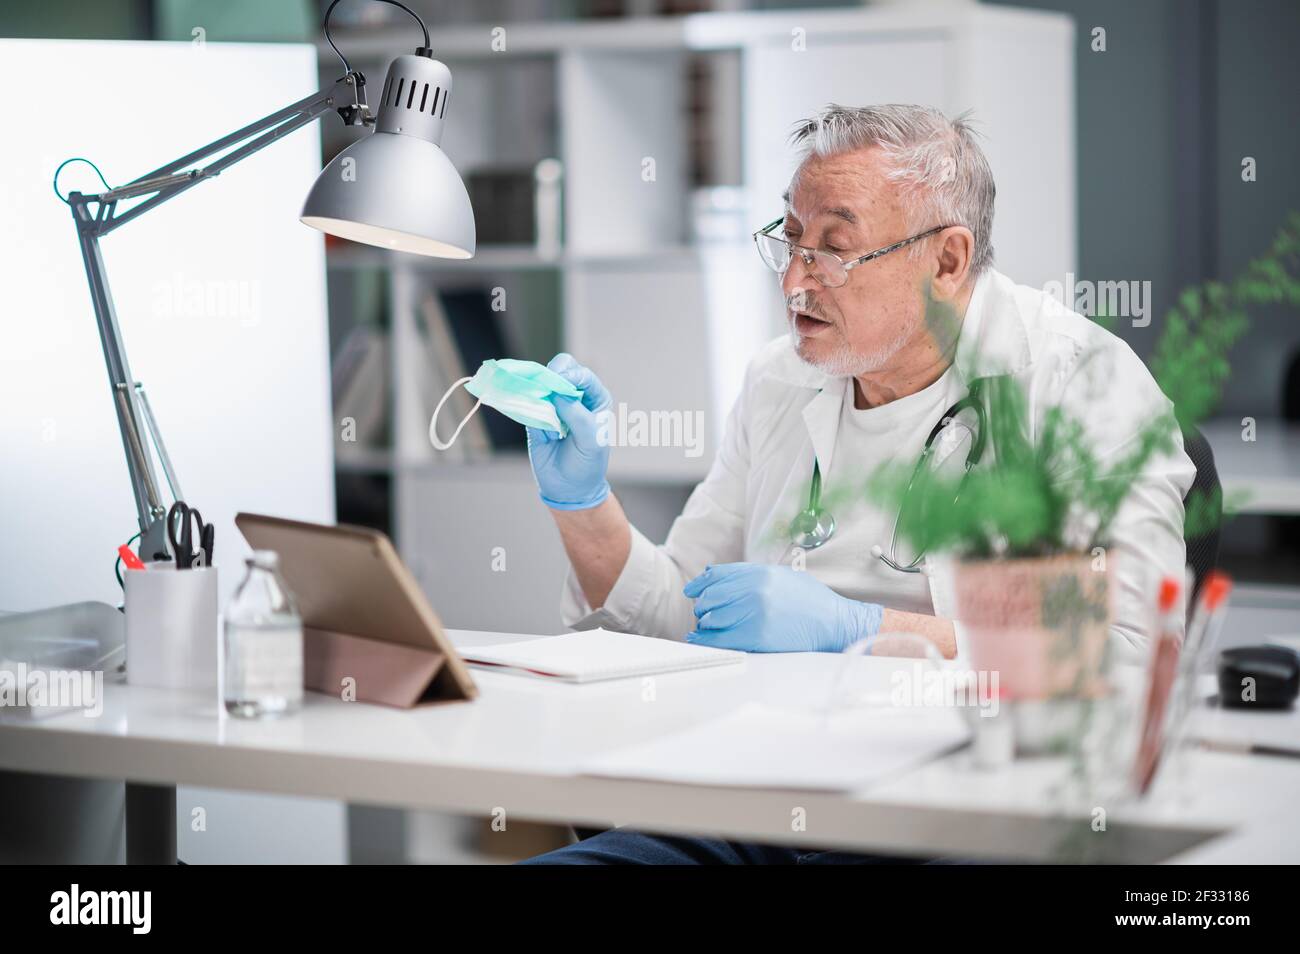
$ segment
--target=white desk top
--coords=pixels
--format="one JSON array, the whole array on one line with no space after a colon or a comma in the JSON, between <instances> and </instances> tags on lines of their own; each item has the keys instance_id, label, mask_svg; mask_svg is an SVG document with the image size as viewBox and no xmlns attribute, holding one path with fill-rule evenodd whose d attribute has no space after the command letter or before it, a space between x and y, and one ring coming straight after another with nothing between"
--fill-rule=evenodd
<instances>
[{"instance_id":1,"label":"white desk top","mask_svg":"<svg viewBox=\"0 0 1300 954\"><path fill-rule=\"evenodd\" d=\"M752 655L743 665L658 676L651 699L641 678L575 686L475 670L481 694L477 701L403 711L308 694L302 713L280 721L252 722L228 718L209 694L106 684L104 713L97 719L70 713L32 722L0 719L0 766L23 771L328 797L352 802L484 815L500 808L517 818L592 824L632 824L646 829L719 834L735 838L895 852L1051 858L1090 806L1064 820L1051 794L1065 767L1051 759L1022 760L998 773L981 773L969 767L969 755L959 752L873 788L853 795L700 787L576 776L573 766L594 755L691 725L748 700L793 704L821 702L843 657L816 654ZM1121 816L1143 827L1141 834L1124 842L1124 858L1160 860L1220 833L1251 834L1253 819L1287 818L1300 790L1300 759L1204 751L1190 761L1188 803L1164 798L1111 814L1110 828L1118 833ZM855 659L863 674L886 688L899 660ZM459 645L500 639L489 634L451 631ZM806 812L807 830L792 832L792 811Z\"/></svg>"},{"instance_id":2,"label":"white desk top","mask_svg":"<svg viewBox=\"0 0 1300 954\"><path fill-rule=\"evenodd\" d=\"M1256 424L1253 442L1244 440L1240 420L1216 419L1206 423L1201 429L1213 449L1220 480L1226 497L1243 492L1248 495L1240 510L1245 513L1300 514L1300 426L1275 419L1260 419Z\"/></svg>"}]
</instances>

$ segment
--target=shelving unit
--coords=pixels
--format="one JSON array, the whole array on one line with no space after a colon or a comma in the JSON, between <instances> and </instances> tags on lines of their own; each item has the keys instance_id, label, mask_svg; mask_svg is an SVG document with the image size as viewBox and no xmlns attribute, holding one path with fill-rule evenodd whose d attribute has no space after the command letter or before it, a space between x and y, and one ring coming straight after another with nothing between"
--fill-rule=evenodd
<instances>
[{"instance_id":1,"label":"shelving unit","mask_svg":"<svg viewBox=\"0 0 1300 954\"><path fill-rule=\"evenodd\" d=\"M785 326L778 286L755 257L748 233L775 216L795 161L786 143L792 124L825 103L923 102L953 113L974 109L999 186L994 240L1000 268L1029 285L1059 278L1075 266L1073 23L1063 15L957 4L695 15L673 18L507 25L504 50L493 50L493 24L433 30L434 53L454 70L444 149L463 174L484 166L527 167L552 156L563 164L564 247L550 258L528 245L483 246L466 262L438 261L357 249L330 250L331 275L380 268L387 280L393 379L392 447L343 465L392 475L394 537L451 624L491 628L512 617L480 596L495 585L484 557L479 575L463 575L439 528L459 525L469 498L489 509L517 496L524 510L494 531L508 550L529 554L509 571L517 592L531 592L528 566L563 566L557 538L537 504L525 457L446 464L426 442L427 412L411 379L419 338L414 308L428 288L473 285L511 287L506 329L515 355L545 361L554 350L568 350L597 370L617 400L634 410L701 412L705 423L702 454L688 457L682 447L616 447L610 469L617 488L641 486L645 521L659 526L708 467L750 356ZM337 42L378 87L391 54L412 45L408 30L338 35ZM729 234L705 241L692 224L694 190L729 186L739 200ZM333 51L320 44L322 79L338 70ZM707 78L707 113L696 102L701 75ZM489 473L498 504L480 495ZM532 281L526 301L519 300L519 284ZM652 158L654 178L642 175Z\"/></svg>"}]
</instances>

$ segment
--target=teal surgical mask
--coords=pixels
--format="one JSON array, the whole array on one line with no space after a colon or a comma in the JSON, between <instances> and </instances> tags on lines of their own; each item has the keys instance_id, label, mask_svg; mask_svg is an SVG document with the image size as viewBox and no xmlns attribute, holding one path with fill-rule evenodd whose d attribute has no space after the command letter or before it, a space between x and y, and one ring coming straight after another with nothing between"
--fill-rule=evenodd
<instances>
[{"instance_id":1,"label":"teal surgical mask","mask_svg":"<svg viewBox=\"0 0 1300 954\"><path fill-rule=\"evenodd\" d=\"M567 436L567 428L558 416L553 401L555 395L579 399L583 392L557 373L536 362L504 358L484 361L475 375L457 380L438 402L430 421L429 436L434 447L445 451L455 442L461 431L481 405L485 404L523 425L550 431L562 437ZM455 429L449 440L443 443L437 435L436 424L442 406L461 385L479 400Z\"/></svg>"}]
</instances>

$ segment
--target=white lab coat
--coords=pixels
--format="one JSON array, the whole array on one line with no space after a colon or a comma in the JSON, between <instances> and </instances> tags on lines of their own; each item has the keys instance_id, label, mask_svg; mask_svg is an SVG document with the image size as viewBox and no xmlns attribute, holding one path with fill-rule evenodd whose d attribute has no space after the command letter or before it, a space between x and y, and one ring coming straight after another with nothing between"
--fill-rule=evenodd
<instances>
[{"instance_id":1,"label":"white lab coat","mask_svg":"<svg viewBox=\"0 0 1300 954\"><path fill-rule=\"evenodd\" d=\"M785 550L772 545L775 533L805 502L815 454L824 474L831 472L846 385L801 362L787 336L767 344L751 362L716 457L706 478L695 489L662 546L656 546L633 527L630 556L603 608L592 611L571 571L561 600L565 624L578 629L597 627L681 640L694 627L693 602L681 593L684 584L710 564L742 561L776 562ZM1123 341L1036 288L1018 285L991 268L978 278L962 326L954 365L964 384L982 376L1013 375L1024 384L1035 439L1047 408L1060 404L1082 418L1093 445L1112 461L1129 449L1141 425L1170 405L1142 362ZM1177 450L1148 463L1113 523L1109 551L1115 587L1112 638L1121 654L1131 658L1147 644L1154 588L1162 576L1184 577L1183 502L1196 470L1182 449L1180 437ZM931 607L938 615L951 616L951 602L937 572L930 577ZM958 622L958 650L961 655L966 640Z\"/></svg>"}]
</instances>

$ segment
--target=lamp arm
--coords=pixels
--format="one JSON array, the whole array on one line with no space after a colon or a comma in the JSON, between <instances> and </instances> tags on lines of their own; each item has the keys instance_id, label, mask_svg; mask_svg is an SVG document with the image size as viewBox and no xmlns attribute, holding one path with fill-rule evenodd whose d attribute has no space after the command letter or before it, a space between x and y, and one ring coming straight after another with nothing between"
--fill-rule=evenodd
<instances>
[{"instance_id":1,"label":"lamp arm","mask_svg":"<svg viewBox=\"0 0 1300 954\"><path fill-rule=\"evenodd\" d=\"M373 122L366 100L364 75L356 71L350 71L332 85L148 173L122 186L96 194L84 195L74 192L69 195L69 201L96 204L99 208L92 227L97 235L102 236L204 180L215 176L287 134L312 121L331 108L336 109L348 125L367 125ZM115 211L119 200L151 194L151 198L120 214ZM187 168L239 143L244 143L202 168Z\"/></svg>"},{"instance_id":2,"label":"lamp arm","mask_svg":"<svg viewBox=\"0 0 1300 954\"><path fill-rule=\"evenodd\" d=\"M347 124L361 126L373 123L366 103L364 75L351 69L334 84L122 186L95 194L70 193L67 200L72 210L105 359L134 496L140 531L139 554L147 562L170 559L165 522L167 511L160 494L146 435L152 439L172 492L177 495L179 485L141 385L131 375L99 243L99 238L206 179L212 178L290 132L306 125L333 107ZM118 200L151 196L119 215L115 212ZM202 168L187 168L227 149L231 150Z\"/></svg>"}]
</instances>

